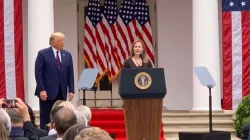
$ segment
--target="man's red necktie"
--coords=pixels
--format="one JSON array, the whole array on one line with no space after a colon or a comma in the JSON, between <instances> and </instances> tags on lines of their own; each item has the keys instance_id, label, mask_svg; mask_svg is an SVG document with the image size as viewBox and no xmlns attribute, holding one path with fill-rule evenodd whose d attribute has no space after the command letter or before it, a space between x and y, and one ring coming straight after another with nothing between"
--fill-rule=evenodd
<instances>
[{"instance_id":1,"label":"man's red necktie","mask_svg":"<svg viewBox=\"0 0 250 140\"><path fill-rule=\"evenodd\" d=\"M60 72L61 64L59 56L59 53L58 55L59 51L57 51L56 54L56 58L57 66Z\"/></svg>"}]
</instances>

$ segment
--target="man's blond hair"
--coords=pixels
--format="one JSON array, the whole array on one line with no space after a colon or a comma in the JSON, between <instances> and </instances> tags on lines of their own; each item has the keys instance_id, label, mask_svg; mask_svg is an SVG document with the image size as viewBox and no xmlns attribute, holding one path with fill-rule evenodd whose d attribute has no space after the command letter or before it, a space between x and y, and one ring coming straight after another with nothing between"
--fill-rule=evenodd
<instances>
[{"instance_id":1,"label":"man's blond hair","mask_svg":"<svg viewBox=\"0 0 250 140\"><path fill-rule=\"evenodd\" d=\"M81 130L75 138L74 140L84 140L86 138L98 135L99 136L105 137L107 140L113 140L106 131L98 127L88 127L90 128L86 128L82 130Z\"/></svg>"},{"instance_id":2,"label":"man's blond hair","mask_svg":"<svg viewBox=\"0 0 250 140\"><path fill-rule=\"evenodd\" d=\"M54 32L56 33L51 34L49 41L50 46L52 42L57 38L65 38L65 35L63 33L59 32Z\"/></svg>"}]
</instances>

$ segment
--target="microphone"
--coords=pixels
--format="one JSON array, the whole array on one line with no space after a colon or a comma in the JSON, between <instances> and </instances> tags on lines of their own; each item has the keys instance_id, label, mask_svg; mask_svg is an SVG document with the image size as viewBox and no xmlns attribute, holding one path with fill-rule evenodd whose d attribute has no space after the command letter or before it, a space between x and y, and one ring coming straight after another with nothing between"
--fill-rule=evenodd
<instances>
[{"instance_id":1,"label":"microphone","mask_svg":"<svg viewBox=\"0 0 250 140\"><path fill-rule=\"evenodd\" d=\"M142 52L139 56L142 60L141 67L143 67L143 62L144 64L143 59L143 55Z\"/></svg>"},{"instance_id":2,"label":"microphone","mask_svg":"<svg viewBox=\"0 0 250 140\"><path fill-rule=\"evenodd\" d=\"M142 59L143 59L143 55L142 53L138 56Z\"/></svg>"}]
</instances>

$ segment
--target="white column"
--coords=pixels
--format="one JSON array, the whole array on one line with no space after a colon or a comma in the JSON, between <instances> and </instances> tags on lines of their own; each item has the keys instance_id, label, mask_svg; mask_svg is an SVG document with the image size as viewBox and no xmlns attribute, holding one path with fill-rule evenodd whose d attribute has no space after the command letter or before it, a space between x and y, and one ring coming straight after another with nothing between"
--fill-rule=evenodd
<instances>
[{"instance_id":1,"label":"white column","mask_svg":"<svg viewBox=\"0 0 250 140\"><path fill-rule=\"evenodd\" d=\"M38 110L39 108L39 102L38 97L34 95L36 87L35 75L34 71L35 65L35 60L37 56L38 51L44 48L49 47L49 39L50 35L54 32L54 15L53 0L29 0L28 3L28 87L28 94L27 101L28 103L33 109Z\"/></svg>"},{"instance_id":2,"label":"white column","mask_svg":"<svg viewBox=\"0 0 250 140\"><path fill-rule=\"evenodd\" d=\"M219 37L219 33L218 10L218 0L193 0L193 66L203 66L207 67L216 82L216 86L212 90L212 106L213 110L221 110L221 100L220 65L220 58ZM193 110L209 110L209 99L208 101L209 93L208 88L202 86L199 82L196 76L193 73Z\"/></svg>"}]
</instances>

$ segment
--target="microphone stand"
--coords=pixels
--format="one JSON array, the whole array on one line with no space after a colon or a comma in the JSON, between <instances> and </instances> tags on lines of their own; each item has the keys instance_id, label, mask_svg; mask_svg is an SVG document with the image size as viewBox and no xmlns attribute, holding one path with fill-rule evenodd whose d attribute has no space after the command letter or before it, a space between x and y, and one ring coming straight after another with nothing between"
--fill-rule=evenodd
<instances>
[{"instance_id":1,"label":"microphone stand","mask_svg":"<svg viewBox=\"0 0 250 140\"><path fill-rule=\"evenodd\" d=\"M209 132L212 132L212 101L211 88L214 86L207 86L209 89Z\"/></svg>"}]
</instances>

